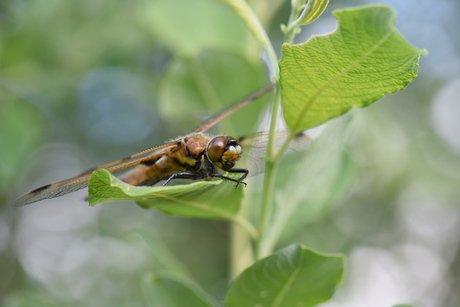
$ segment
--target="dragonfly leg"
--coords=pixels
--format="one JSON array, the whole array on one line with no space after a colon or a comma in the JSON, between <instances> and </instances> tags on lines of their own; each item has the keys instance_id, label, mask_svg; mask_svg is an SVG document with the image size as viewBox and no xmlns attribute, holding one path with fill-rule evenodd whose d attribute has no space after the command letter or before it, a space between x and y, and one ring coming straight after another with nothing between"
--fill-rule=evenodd
<instances>
[{"instance_id":1,"label":"dragonfly leg","mask_svg":"<svg viewBox=\"0 0 460 307\"><path fill-rule=\"evenodd\" d=\"M244 182L242 180L248 176L249 171L246 169L233 168L228 171L230 173L243 173L243 174L240 178L236 179L228 177L218 174L213 174L210 176L220 178L231 181L236 182L235 188L237 188L240 183L245 185L246 186L248 185Z\"/></svg>"},{"instance_id":2,"label":"dragonfly leg","mask_svg":"<svg viewBox=\"0 0 460 307\"><path fill-rule=\"evenodd\" d=\"M246 183L241 180L245 179L248 175L249 173L248 169L238 168L233 168L228 171L228 172L233 173L237 173L244 174L239 178L237 179L237 183L235 187L236 188L237 188L239 183L243 183L246 187L247 185Z\"/></svg>"},{"instance_id":3,"label":"dragonfly leg","mask_svg":"<svg viewBox=\"0 0 460 307\"><path fill-rule=\"evenodd\" d=\"M162 186L166 186L171 180L176 179L203 179L203 177L201 174L186 172L178 172L168 177L164 183L163 182Z\"/></svg>"},{"instance_id":4,"label":"dragonfly leg","mask_svg":"<svg viewBox=\"0 0 460 307\"><path fill-rule=\"evenodd\" d=\"M215 178L220 178L226 180L232 181L236 183L235 188L237 188L239 184L244 184L246 187L247 185L246 183L242 181L248 175L249 171L246 169L232 169L227 172L234 173L243 173L243 174L240 178L236 179L221 175L221 174L216 173L212 173L208 176ZM197 173L185 172L178 172L168 177L164 183L163 182L162 186L166 186L171 180L176 179L205 179L205 177L201 174Z\"/></svg>"}]
</instances>

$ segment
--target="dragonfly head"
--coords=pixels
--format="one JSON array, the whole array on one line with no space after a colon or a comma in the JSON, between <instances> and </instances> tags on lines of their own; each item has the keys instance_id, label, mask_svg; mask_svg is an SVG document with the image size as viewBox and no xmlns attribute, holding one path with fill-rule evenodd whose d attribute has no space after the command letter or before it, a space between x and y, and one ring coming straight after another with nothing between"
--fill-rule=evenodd
<instances>
[{"instance_id":1,"label":"dragonfly head","mask_svg":"<svg viewBox=\"0 0 460 307\"><path fill-rule=\"evenodd\" d=\"M242 152L242 148L234 138L227 136L217 136L208 143L206 152L209 160L216 166L220 168L225 171L227 171L234 167L235 163L240 157Z\"/></svg>"}]
</instances>

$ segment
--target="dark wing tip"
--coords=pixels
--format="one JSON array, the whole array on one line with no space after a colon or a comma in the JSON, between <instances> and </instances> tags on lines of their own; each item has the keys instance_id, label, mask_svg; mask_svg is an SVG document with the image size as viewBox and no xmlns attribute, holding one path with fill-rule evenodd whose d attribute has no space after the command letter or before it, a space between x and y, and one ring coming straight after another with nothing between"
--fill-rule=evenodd
<instances>
[{"instance_id":1,"label":"dark wing tip","mask_svg":"<svg viewBox=\"0 0 460 307\"><path fill-rule=\"evenodd\" d=\"M52 185L50 184L46 184L48 185L45 185L35 189L28 193L16 199L12 205L14 207L20 207L34 202L38 200L34 200L35 196L43 191L47 189Z\"/></svg>"},{"instance_id":2,"label":"dark wing tip","mask_svg":"<svg viewBox=\"0 0 460 307\"><path fill-rule=\"evenodd\" d=\"M51 186L51 184L47 184L47 185L42 186L33 190L29 193L27 194L35 194L47 189Z\"/></svg>"}]
</instances>

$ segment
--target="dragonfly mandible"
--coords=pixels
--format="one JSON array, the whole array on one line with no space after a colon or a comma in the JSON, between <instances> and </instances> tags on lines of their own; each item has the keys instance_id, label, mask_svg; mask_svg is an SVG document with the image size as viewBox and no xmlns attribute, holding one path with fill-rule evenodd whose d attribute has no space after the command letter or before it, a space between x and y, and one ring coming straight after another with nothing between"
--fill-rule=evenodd
<instances>
[{"instance_id":1,"label":"dragonfly mandible","mask_svg":"<svg viewBox=\"0 0 460 307\"><path fill-rule=\"evenodd\" d=\"M247 184L243 181L249 174L248 169L234 167L241 156L243 151L241 142L247 142L251 138L244 137L239 139L224 135L212 137L204 133L207 130L232 114L273 89L273 84L254 94L243 101L231 106L215 115L190 134L167 143L149 148L119 160L95 167L71 178L39 187L20 197L14 202L13 206L22 206L43 200L58 197L87 187L91 173L97 169L105 169L116 175L122 173L121 180L135 186L154 185L162 181L165 186L175 179L211 180L215 177L235 182L235 186ZM255 134L252 141L262 144L267 139L265 134ZM219 173L219 170L240 175L236 179Z\"/></svg>"}]
</instances>

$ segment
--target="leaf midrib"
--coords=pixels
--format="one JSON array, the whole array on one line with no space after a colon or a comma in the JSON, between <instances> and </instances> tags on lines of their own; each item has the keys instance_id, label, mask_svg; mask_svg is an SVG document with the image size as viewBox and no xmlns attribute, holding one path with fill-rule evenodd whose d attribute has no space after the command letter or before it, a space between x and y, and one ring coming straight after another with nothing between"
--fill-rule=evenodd
<instances>
[{"instance_id":1,"label":"leaf midrib","mask_svg":"<svg viewBox=\"0 0 460 307\"><path fill-rule=\"evenodd\" d=\"M303 261L304 256L302 252L300 251L301 254L295 270L291 273L291 275L281 289L273 302L271 306L276 307L281 306L282 301L291 287L292 284L301 271L301 265L300 265Z\"/></svg>"}]
</instances>

